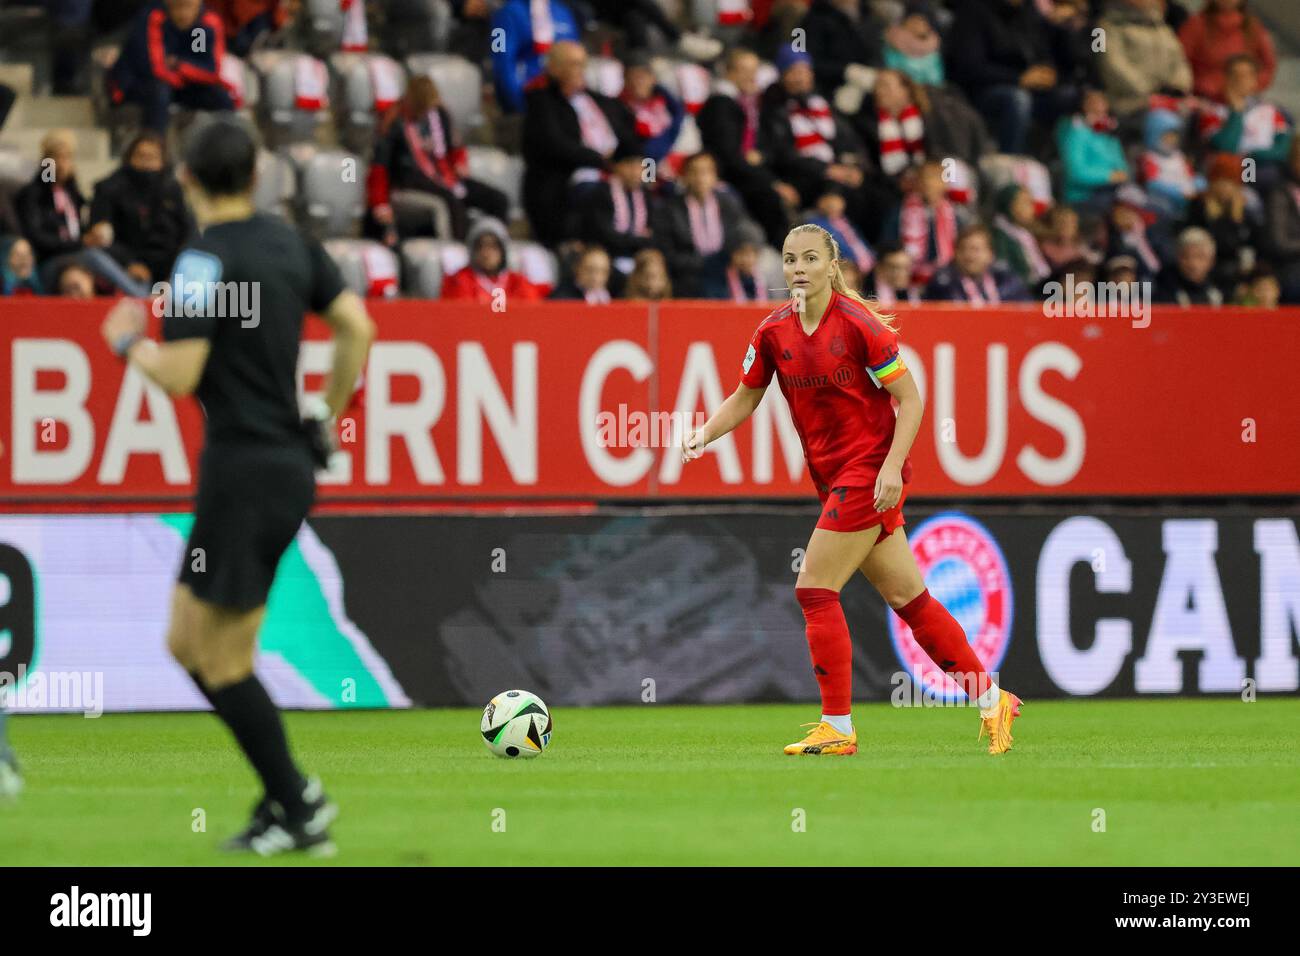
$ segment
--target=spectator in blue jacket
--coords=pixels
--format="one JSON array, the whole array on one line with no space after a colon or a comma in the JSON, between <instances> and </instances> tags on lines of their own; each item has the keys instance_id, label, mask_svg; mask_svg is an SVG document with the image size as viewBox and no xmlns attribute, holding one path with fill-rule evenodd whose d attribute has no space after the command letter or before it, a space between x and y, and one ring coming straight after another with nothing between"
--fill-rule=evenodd
<instances>
[{"instance_id":1,"label":"spectator in blue jacket","mask_svg":"<svg viewBox=\"0 0 1300 956\"><path fill-rule=\"evenodd\" d=\"M110 92L114 102L134 102L143 106L145 127L162 132L168 127L170 105L174 103L189 109L218 111L234 109L233 101L220 76L221 63L225 52L224 28L216 12L205 9L201 0L166 0L143 9L132 22L125 43L109 77Z\"/></svg>"},{"instance_id":2,"label":"spectator in blue jacket","mask_svg":"<svg viewBox=\"0 0 1300 956\"><path fill-rule=\"evenodd\" d=\"M566 40L581 42L581 33L577 20L569 7L560 0L532 3L528 0L509 0L491 17L492 30L502 29L503 49L491 53L497 100L504 111L510 113L523 113L525 88L543 75L546 53L554 43Z\"/></svg>"},{"instance_id":3,"label":"spectator in blue jacket","mask_svg":"<svg viewBox=\"0 0 1300 956\"><path fill-rule=\"evenodd\" d=\"M966 302L975 306L995 305L1008 302L1031 301L1030 293L1019 277L1011 270L995 262L992 238L987 227L977 224L964 228L958 237L953 261L936 271L927 286L923 296L924 300Z\"/></svg>"},{"instance_id":4,"label":"spectator in blue jacket","mask_svg":"<svg viewBox=\"0 0 1300 956\"><path fill-rule=\"evenodd\" d=\"M1090 90L1083 96L1082 111L1074 116L1062 119L1057 130L1058 145L1064 168L1063 197L1067 204L1084 204L1097 212L1108 208L1115 189L1130 179L1123 147L1115 132L1116 122L1110 114L1107 96L1099 90Z\"/></svg>"}]
</instances>

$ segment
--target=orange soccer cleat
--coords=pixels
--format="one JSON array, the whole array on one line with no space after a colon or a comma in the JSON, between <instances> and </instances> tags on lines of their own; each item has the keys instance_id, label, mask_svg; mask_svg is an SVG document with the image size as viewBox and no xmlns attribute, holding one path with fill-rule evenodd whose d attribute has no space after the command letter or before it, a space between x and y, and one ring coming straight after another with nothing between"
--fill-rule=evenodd
<instances>
[{"instance_id":1,"label":"orange soccer cleat","mask_svg":"<svg viewBox=\"0 0 1300 956\"><path fill-rule=\"evenodd\" d=\"M855 729L848 738L826 721L801 725L814 728L802 741L788 745L783 749L786 755L851 755L857 753L857 735Z\"/></svg>"},{"instance_id":2,"label":"orange soccer cleat","mask_svg":"<svg viewBox=\"0 0 1300 956\"><path fill-rule=\"evenodd\" d=\"M1014 719L1020 716L1021 699L1005 690L1001 690L999 700L991 716L981 716L981 728L977 739L982 739L985 733L989 733L990 741L988 752L992 755L1002 754L1011 749L1013 738L1011 732L1011 726Z\"/></svg>"}]
</instances>

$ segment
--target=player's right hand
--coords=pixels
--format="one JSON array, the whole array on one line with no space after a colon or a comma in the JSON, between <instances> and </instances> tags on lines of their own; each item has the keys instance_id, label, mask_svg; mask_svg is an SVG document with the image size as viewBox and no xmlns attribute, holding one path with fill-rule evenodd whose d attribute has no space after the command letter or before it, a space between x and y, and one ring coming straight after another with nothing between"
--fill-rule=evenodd
<instances>
[{"instance_id":1,"label":"player's right hand","mask_svg":"<svg viewBox=\"0 0 1300 956\"><path fill-rule=\"evenodd\" d=\"M684 463L701 457L707 445L701 434L701 430L695 430L684 439L682 447L682 459Z\"/></svg>"}]
</instances>

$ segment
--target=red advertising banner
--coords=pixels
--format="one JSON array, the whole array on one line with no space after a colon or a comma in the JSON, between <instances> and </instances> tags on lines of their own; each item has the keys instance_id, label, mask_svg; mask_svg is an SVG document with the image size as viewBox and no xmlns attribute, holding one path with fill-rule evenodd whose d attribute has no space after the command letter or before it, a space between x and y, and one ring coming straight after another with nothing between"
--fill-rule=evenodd
<instances>
[{"instance_id":1,"label":"red advertising banner","mask_svg":"<svg viewBox=\"0 0 1300 956\"><path fill-rule=\"evenodd\" d=\"M800 447L777 387L771 388L753 419L684 469L675 445L736 387L749 337L768 309L699 302L513 305L500 314L485 306L400 300L370 304L380 330L354 403L341 420L342 456L321 486L321 500L338 502L561 501L628 498L782 498L811 496ZM1300 495L1300 405L1292 385L1300 343L1300 311L1154 309L1140 327L1125 318L1051 318L1038 308L926 306L898 312L904 356L926 400L926 418L913 450L913 497ZM202 412L191 398L174 402L108 353L97 331L107 304L28 298L0 304L0 503L97 507L114 501L174 506L189 497L202 438ZM313 320L300 359L300 390L319 392L331 358L326 329Z\"/></svg>"}]
</instances>

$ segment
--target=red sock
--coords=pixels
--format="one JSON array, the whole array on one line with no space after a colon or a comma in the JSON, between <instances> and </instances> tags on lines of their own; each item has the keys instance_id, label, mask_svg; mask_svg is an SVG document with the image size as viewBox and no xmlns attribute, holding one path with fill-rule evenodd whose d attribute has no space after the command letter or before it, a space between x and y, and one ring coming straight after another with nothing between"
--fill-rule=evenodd
<instances>
[{"instance_id":1,"label":"red sock","mask_svg":"<svg viewBox=\"0 0 1300 956\"><path fill-rule=\"evenodd\" d=\"M848 715L851 711L851 676L852 646L838 591L820 588L796 588L795 593L805 615L806 631L814 672L821 691L823 714L829 716Z\"/></svg>"},{"instance_id":2,"label":"red sock","mask_svg":"<svg viewBox=\"0 0 1300 956\"><path fill-rule=\"evenodd\" d=\"M937 666L952 676L972 700L988 689L992 681L978 657L972 649L962 628L942 604L932 598L927 589L896 612L910 627L915 640Z\"/></svg>"}]
</instances>

